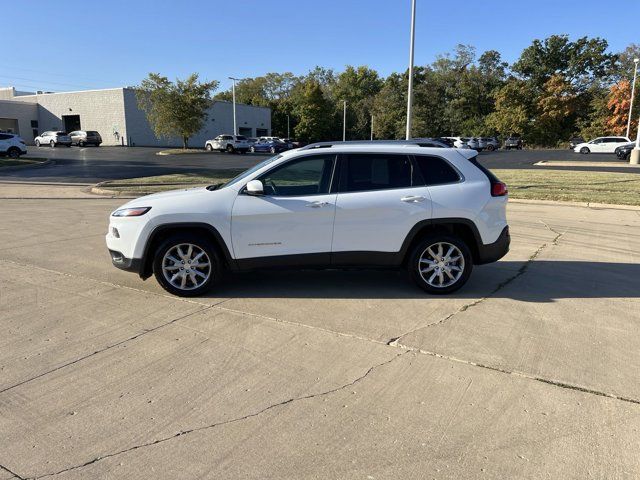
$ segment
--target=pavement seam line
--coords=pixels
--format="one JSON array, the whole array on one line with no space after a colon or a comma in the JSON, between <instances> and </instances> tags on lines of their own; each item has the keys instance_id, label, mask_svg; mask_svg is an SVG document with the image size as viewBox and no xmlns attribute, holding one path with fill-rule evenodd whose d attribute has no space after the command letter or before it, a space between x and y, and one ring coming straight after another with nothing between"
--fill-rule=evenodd
<instances>
[{"instance_id":1,"label":"pavement seam line","mask_svg":"<svg viewBox=\"0 0 640 480\"><path fill-rule=\"evenodd\" d=\"M554 230L545 223L540 221L543 225L557 235L551 242L544 242L527 260L516 272L515 274L498 284L490 293L485 296L463 305L455 311L449 314L437 321L426 324L415 328L400 335L400 336L391 338L386 344L390 346L397 346L402 338L423 329L442 325L457 315L466 311L482 303L491 298L497 293L506 287L521 276L524 275L530 266L549 245L558 245L559 239L563 236L565 232L558 232Z\"/></svg>"},{"instance_id":2,"label":"pavement seam line","mask_svg":"<svg viewBox=\"0 0 640 480\"><path fill-rule=\"evenodd\" d=\"M0 465L0 469L5 471L14 476L13 477L11 480L14 478L20 480L26 480L24 478L12 471L8 468L1 464Z\"/></svg>"},{"instance_id":3,"label":"pavement seam line","mask_svg":"<svg viewBox=\"0 0 640 480\"><path fill-rule=\"evenodd\" d=\"M2 394L13 389L26 384L72 365L76 364L82 361L111 349L115 348L126 343L137 339L149 333L151 333L191 316L205 311L212 308L212 305L195 311L188 314L182 315L169 321L151 328L146 328L137 334L122 340L113 344L108 345L91 353L87 354L49 370L41 373L0 390L0 394Z\"/></svg>"},{"instance_id":4,"label":"pavement seam line","mask_svg":"<svg viewBox=\"0 0 640 480\"><path fill-rule=\"evenodd\" d=\"M391 363L409 352L403 352L396 355L390 359L372 366L363 374L350 382L342 385L322 392L295 397L269 405L253 413L227 420L203 426L180 431L175 434L142 444L137 445L112 453L99 456L82 464L69 467L60 471L32 477L19 477L23 480L34 480L58 475L83 468L101 461L143 448L166 442L176 438L184 436L201 431L208 430L222 426L239 422L259 416L268 411L274 409L301 401L326 396L346 389L355 385L363 380L374 371Z\"/></svg>"}]
</instances>

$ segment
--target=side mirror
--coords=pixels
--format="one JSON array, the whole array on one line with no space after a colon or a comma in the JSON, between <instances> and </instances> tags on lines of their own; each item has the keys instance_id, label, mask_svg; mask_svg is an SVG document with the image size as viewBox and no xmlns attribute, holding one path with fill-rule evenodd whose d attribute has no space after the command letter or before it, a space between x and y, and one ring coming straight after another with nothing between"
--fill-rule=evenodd
<instances>
[{"instance_id":1,"label":"side mirror","mask_svg":"<svg viewBox=\"0 0 640 480\"><path fill-rule=\"evenodd\" d=\"M246 185L246 191L248 195L264 195L264 188L262 182L259 180L250 180Z\"/></svg>"}]
</instances>

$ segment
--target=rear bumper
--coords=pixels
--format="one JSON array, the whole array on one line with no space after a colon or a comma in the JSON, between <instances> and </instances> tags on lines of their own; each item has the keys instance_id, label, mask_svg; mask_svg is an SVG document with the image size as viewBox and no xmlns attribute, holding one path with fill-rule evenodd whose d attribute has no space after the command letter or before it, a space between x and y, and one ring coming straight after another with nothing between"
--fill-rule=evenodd
<instances>
[{"instance_id":1,"label":"rear bumper","mask_svg":"<svg viewBox=\"0 0 640 480\"><path fill-rule=\"evenodd\" d=\"M496 242L487 245L483 244L478 244L478 258L476 264L484 264L494 262L505 256L508 253L510 244L510 237L509 228L507 225L501 233Z\"/></svg>"},{"instance_id":2,"label":"rear bumper","mask_svg":"<svg viewBox=\"0 0 640 480\"><path fill-rule=\"evenodd\" d=\"M122 270L126 271L140 274L141 271L142 261L141 259L132 259L124 257L121 253L114 250L109 249L110 257L111 255L112 264L116 267Z\"/></svg>"}]
</instances>

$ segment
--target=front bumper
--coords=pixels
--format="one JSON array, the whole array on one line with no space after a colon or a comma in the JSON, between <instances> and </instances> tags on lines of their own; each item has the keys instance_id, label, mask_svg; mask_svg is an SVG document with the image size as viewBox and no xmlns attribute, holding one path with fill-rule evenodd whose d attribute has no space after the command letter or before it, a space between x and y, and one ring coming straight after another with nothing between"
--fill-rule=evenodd
<instances>
[{"instance_id":1,"label":"front bumper","mask_svg":"<svg viewBox=\"0 0 640 480\"><path fill-rule=\"evenodd\" d=\"M509 228L507 225L502 231L496 242L487 245L481 244L478 245L478 257L476 263L480 265L494 262L505 256L508 253L510 244L510 237Z\"/></svg>"},{"instance_id":2,"label":"front bumper","mask_svg":"<svg viewBox=\"0 0 640 480\"><path fill-rule=\"evenodd\" d=\"M137 273L139 274L141 270L142 263L142 259L133 259L124 257L120 252L113 250L109 249L109 251L113 265L118 268L125 271Z\"/></svg>"}]
</instances>

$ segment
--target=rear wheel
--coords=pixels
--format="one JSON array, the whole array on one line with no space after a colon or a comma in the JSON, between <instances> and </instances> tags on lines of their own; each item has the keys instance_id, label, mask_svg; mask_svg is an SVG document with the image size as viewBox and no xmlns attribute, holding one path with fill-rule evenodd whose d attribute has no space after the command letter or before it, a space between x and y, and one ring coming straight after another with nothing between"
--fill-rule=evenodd
<instances>
[{"instance_id":1,"label":"rear wheel","mask_svg":"<svg viewBox=\"0 0 640 480\"><path fill-rule=\"evenodd\" d=\"M456 236L445 234L435 234L424 237L416 246L409 259L408 266L409 272L416 284L429 293L436 294L445 294L453 292L462 287L467 281L473 268L473 261L471 253L465 242Z\"/></svg>"},{"instance_id":2,"label":"rear wheel","mask_svg":"<svg viewBox=\"0 0 640 480\"><path fill-rule=\"evenodd\" d=\"M226 151L229 153L233 153L234 151L234 147L230 144L228 144L226 148Z\"/></svg>"},{"instance_id":3,"label":"rear wheel","mask_svg":"<svg viewBox=\"0 0 640 480\"><path fill-rule=\"evenodd\" d=\"M590 153L590 149L587 147L583 147L580 149L580 153L583 154L588 154Z\"/></svg>"},{"instance_id":4,"label":"rear wheel","mask_svg":"<svg viewBox=\"0 0 640 480\"><path fill-rule=\"evenodd\" d=\"M79 147L84 147L85 145L86 144L82 141L79 141L78 144Z\"/></svg>"},{"instance_id":5,"label":"rear wheel","mask_svg":"<svg viewBox=\"0 0 640 480\"><path fill-rule=\"evenodd\" d=\"M492 144L488 144L486 148L487 150L491 152L492 150L493 152L495 148Z\"/></svg>"},{"instance_id":6,"label":"rear wheel","mask_svg":"<svg viewBox=\"0 0 640 480\"><path fill-rule=\"evenodd\" d=\"M212 145L207 143L205 147L206 151L211 152L213 149Z\"/></svg>"},{"instance_id":7,"label":"rear wheel","mask_svg":"<svg viewBox=\"0 0 640 480\"><path fill-rule=\"evenodd\" d=\"M252 145L250 148L250 151L251 153L255 153L255 149Z\"/></svg>"},{"instance_id":8,"label":"rear wheel","mask_svg":"<svg viewBox=\"0 0 640 480\"><path fill-rule=\"evenodd\" d=\"M271 154L275 154L276 152L276 148L272 146L271 148L270 146L270 152Z\"/></svg>"},{"instance_id":9,"label":"rear wheel","mask_svg":"<svg viewBox=\"0 0 640 480\"><path fill-rule=\"evenodd\" d=\"M21 153L19 149L14 147L12 147L7 151L7 155L10 157L8 158L17 159L19 158Z\"/></svg>"},{"instance_id":10,"label":"rear wheel","mask_svg":"<svg viewBox=\"0 0 640 480\"><path fill-rule=\"evenodd\" d=\"M51 148L54 148L56 145L54 140L51 140L49 144Z\"/></svg>"},{"instance_id":11,"label":"rear wheel","mask_svg":"<svg viewBox=\"0 0 640 480\"><path fill-rule=\"evenodd\" d=\"M160 285L167 291L175 295L188 297L200 295L210 289L220 278L222 270L221 261L214 245L208 240L196 235L186 233L173 235L164 242L156 251L153 263L153 272Z\"/></svg>"}]
</instances>

